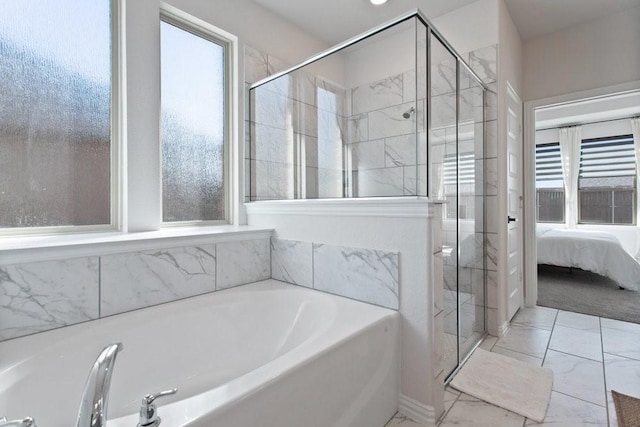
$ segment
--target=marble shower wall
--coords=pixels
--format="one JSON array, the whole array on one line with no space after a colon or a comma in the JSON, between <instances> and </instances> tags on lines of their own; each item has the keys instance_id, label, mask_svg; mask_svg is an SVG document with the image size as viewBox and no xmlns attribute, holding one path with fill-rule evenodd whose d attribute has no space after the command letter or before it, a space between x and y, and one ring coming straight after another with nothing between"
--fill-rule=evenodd
<instances>
[{"instance_id":1,"label":"marble shower wall","mask_svg":"<svg viewBox=\"0 0 640 427\"><path fill-rule=\"evenodd\" d=\"M344 114L345 91L338 86L302 70L295 71L263 85L249 93L248 89L251 84L286 68L284 63L249 46L245 46L245 85L247 89L247 109L245 113L245 159L246 177L245 200L271 200L278 199L343 197L343 131L346 125Z\"/></svg>"},{"instance_id":2,"label":"marble shower wall","mask_svg":"<svg viewBox=\"0 0 640 427\"><path fill-rule=\"evenodd\" d=\"M395 252L359 248L355 248L272 238L271 243L272 278L291 283L397 310L399 306L399 254Z\"/></svg>"},{"instance_id":3,"label":"marble shower wall","mask_svg":"<svg viewBox=\"0 0 640 427\"><path fill-rule=\"evenodd\" d=\"M88 257L0 266L0 341L146 307L270 278L271 270L269 238L237 241Z\"/></svg>"},{"instance_id":4,"label":"marble shower wall","mask_svg":"<svg viewBox=\"0 0 640 427\"><path fill-rule=\"evenodd\" d=\"M416 97L416 71L412 70L358 86L350 90L351 114L347 119L348 138L347 151L349 158L350 197L402 196L423 194L427 191L422 189L426 180L425 87L417 87L420 93ZM418 71L418 81L426 81L424 69Z\"/></svg>"},{"instance_id":5,"label":"marble shower wall","mask_svg":"<svg viewBox=\"0 0 640 427\"><path fill-rule=\"evenodd\" d=\"M486 293L484 301L487 308L487 327L489 334L498 335L497 312L497 285L498 257L497 253L498 229L497 219L499 218L498 211L497 173L498 133L497 127L498 111L498 105L497 92L498 88L497 79L498 45L491 45L471 52L470 51L468 63L488 87L486 94L485 113L485 130L484 153L483 159L485 171L485 185L484 189L485 217L484 243L486 274Z\"/></svg>"}]
</instances>

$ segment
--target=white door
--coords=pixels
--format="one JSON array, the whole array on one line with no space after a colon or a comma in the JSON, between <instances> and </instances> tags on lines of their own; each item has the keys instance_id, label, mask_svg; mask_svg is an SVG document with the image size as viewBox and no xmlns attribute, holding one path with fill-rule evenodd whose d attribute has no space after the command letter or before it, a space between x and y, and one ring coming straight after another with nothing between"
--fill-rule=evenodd
<instances>
[{"instance_id":1,"label":"white door","mask_svg":"<svg viewBox=\"0 0 640 427\"><path fill-rule=\"evenodd\" d=\"M523 260L523 236L522 213L523 208L522 195L522 104L518 96L508 83L507 85L507 115L506 119L507 127L507 178L508 200L508 245L507 249L508 257L508 315L510 320L523 305L524 299L522 266Z\"/></svg>"}]
</instances>

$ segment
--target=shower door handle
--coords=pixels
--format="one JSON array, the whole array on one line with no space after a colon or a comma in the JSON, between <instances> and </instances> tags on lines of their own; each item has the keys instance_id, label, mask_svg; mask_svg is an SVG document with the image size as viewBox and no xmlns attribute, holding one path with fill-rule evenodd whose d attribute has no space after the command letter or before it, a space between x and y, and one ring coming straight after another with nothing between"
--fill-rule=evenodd
<instances>
[{"instance_id":1,"label":"shower door handle","mask_svg":"<svg viewBox=\"0 0 640 427\"><path fill-rule=\"evenodd\" d=\"M508 223L515 222L516 222L516 218L514 217L508 216Z\"/></svg>"}]
</instances>

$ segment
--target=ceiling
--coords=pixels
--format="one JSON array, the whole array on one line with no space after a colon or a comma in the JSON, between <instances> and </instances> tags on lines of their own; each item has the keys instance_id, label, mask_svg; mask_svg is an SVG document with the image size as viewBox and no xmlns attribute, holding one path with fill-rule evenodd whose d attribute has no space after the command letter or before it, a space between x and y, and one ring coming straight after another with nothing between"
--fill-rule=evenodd
<instances>
[{"instance_id":1,"label":"ceiling","mask_svg":"<svg viewBox=\"0 0 640 427\"><path fill-rule=\"evenodd\" d=\"M390 0L382 6L373 6L366 0L253 0L257 3L281 16L331 45L336 44L411 10L419 8L430 20L454 10L472 3L477 0ZM640 0L505 0L506 5L524 41L545 34L549 34L574 25L621 11L631 7L640 7Z\"/></svg>"}]
</instances>

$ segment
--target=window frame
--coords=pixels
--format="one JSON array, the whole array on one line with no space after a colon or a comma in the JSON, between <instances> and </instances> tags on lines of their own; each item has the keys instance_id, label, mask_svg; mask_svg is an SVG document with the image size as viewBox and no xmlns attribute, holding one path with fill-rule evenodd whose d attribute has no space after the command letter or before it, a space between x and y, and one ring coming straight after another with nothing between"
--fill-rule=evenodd
<instances>
[{"instance_id":1,"label":"window frame","mask_svg":"<svg viewBox=\"0 0 640 427\"><path fill-rule=\"evenodd\" d=\"M62 235L80 233L105 232L121 230L123 223L123 215L124 197L122 172L124 169L122 152L123 152L124 129L122 125L125 121L123 103L126 98L124 91L123 78L124 71L122 65L124 61L124 39L121 32L123 20L122 14L123 7L122 0L109 0L110 14L110 61L111 65L110 115L110 207L109 211L110 219L109 224L75 225L45 226L39 227L0 227L0 236L15 237L20 236L55 235Z\"/></svg>"},{"instance_id":2,"label":"window frame","mask_svg":"<svg viewBox=\"0 0 640 427\"><path fill-rule=\"evenodd\" d=\"M633 135L616 135L597 138L590 138L582 139L580 143L580 168L578 178L577 201L576 199L578 219L577 224L584 225L598 225L621 226L636 226L637 222L637 208L638 188L637 173L639 165L635 162L636 173L633 176L634 185L631 187L620 187L580 188L579 182L580 182L582 170L582 157L583 143L588 142L601 142L614 141L629 138L633 139ZM607 191L612 193L612 222L598 222L582 221L581 197L584 192ZM632 210L631 214L632 220L630 223L618 223L614 222L615 218L615 190L632 191Z\"/></svg>"},{"instance_id":3,"label":"window frame","mask_svg":"<svg viewBox=\"0 0 640 427\"><path fill-rule=\"evenodd\" d=\"M163 217L163 188L162 181L163 169L161 119L161 102L162 92L159 88L160 97L158 130L159 129L158 149L159 163L159 204L160 228L167 228L197 226L227 225L232 223L232 213L233 186L231 182L233 177L232 168L233 129L234 123L233 111L234 103L234 71L233 58L236 40L227 33L201 20L162 3L160 10L159 23L164 22L223 47L224 51L224 121L223 162L224 214L224 220L197 220L164 222ZM162 77L161 71L159 82L161 87ZM162 48L161 40L158 49Z\"/></svg>"}]
</instances>

